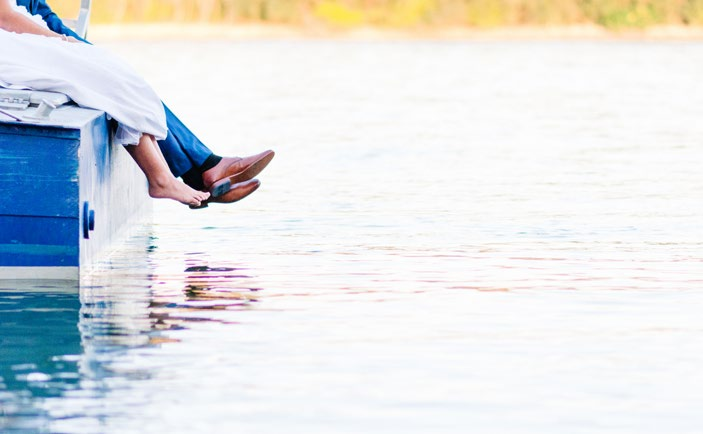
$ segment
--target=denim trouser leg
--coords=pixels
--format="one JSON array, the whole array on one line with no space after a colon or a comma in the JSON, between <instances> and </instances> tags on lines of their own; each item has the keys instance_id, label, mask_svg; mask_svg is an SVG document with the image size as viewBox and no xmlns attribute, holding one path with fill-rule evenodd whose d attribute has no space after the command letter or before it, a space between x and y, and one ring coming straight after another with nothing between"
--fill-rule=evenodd
<instances>
[{"instance_id":1,"label":"denim trouser leg","mask_svg":"<svg viewBox=\"0 0 703 434\"><path fill-rule=\"evenodd\" d=\"M183 175L191 169L201 167L205 162L213 153L172 113L168 107L164 103L168 130L168 134L167 138L158 142L160 148L167 162L170 169L174 176L179 177Z\"/></svg>"}]
</instances>

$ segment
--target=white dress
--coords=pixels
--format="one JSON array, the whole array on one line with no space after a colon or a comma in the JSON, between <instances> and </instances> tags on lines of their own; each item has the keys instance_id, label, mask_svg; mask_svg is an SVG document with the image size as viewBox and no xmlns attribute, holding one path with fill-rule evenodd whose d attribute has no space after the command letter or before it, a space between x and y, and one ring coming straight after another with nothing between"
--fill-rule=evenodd
<instances>
[{"instance_id":1,"label":"white dress","mask_svg":"<svg viewBox=\"0 0 703 434\"><path fill-rule=\"evenodd\" d=\"M104 111L119 123L114 139L115 144L137 144L143 133L154 135L157 139L165 139L167 132L163 103L150 86L135 72L123 62L101 49L88 44L66 42L60 39L30 34L17 34L0 29L0 85L40 90L61 92L69 96L79 105ZM14 0L8 0L15 10L29 17L40 25L46 25L40 17L30 15L24 7L18 7Z\"/></svg>"}]
</instances>

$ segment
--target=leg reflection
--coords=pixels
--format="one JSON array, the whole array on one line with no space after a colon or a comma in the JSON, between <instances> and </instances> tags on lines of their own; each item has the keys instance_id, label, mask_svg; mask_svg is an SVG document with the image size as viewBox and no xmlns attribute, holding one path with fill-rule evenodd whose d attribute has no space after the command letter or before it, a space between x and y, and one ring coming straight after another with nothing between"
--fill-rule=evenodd
<instances>
[{"instance_id":1,"label":"leg reflection","mask_svg":"<svg viewBox=\"0 0 703 434\"><path fill-rule=\"evenodd\" d=\"M252 278L245 267L225 266L210 267L206 260L189 258L186 263L185 275L181 275L178 282L174 282L162 276L152 295L150 306L150 316L155 322L154 327L161 330L170 330L184 328L188 322L211 322L230 323L234 322L214 317L209 312L238 309L247 309L258 300L256 293L261 289L248 283Z\"/></svg>"}]
</instances>

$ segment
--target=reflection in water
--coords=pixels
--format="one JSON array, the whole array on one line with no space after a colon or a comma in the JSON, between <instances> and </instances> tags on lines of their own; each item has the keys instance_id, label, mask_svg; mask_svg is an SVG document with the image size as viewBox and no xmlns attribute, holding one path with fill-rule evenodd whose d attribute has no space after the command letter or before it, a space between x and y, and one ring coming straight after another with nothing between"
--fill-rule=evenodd
<instances>
[{"instance_id":1,"label":"reflection in water","mask_svg":"<svg viewBox=\"0 0 703 434\"><path fill-rule=\"evenodd\" d=\"M3 367L2 430L27 424L58 433L284 433L328 434L567 433L698 434L703 423L703 358L702 223L701 70L703 47L700 43L580 42L284 41L118 43L113 45L148 77L200 135L225 155L251 153L270 146L279 154L261 177L264 186L244 202L192 212L166 202L156 202L154 224L82 285L77 304L75 288L64 290L27 324L5 319L2 340L34 334L45 349L13 355L13 367ZM36 297L25 290L19 299L4 295L3 303L48 303L48 296ZM65 345L56 349L44 323L57 320ZM216 102L191 83L223 83ZM61 297L72 307L56 312ZM163 75L164 60L175 66Z\"/></svg>"},{"instance_id":2,"label":"reflection in water","mask_svg":"<svg viewBox=\"0 0 703 434\"><path fill-rule=\"evenodd\" d=\"M211 267L196 259L187 259L188 266L181 275L154 276L149 267L136 267L129 264L149 264L147 255L154 247L147 248L148 237L136 237L130 240L129 250L112 258L109 264L79 285L73 282L19 281L4 281L0 286L0 432L51 431L58 421L78 421L89 430L101 425L99 421L113 412L97 407L91 407L91 400L107 394L129 381L138 381L150 378L151 374L147 369L127 369L115 363L126 351L178 342L178 338L163 333L187 329L187 323L209 321L230 323L207 317L207 312L245 307L257 299L251 294L259 288L241 288L237 282L246 270L229 267Z\"/></svg>"},{"instance_id":3,"label":"reflection in water","mask_svg":"<svg viewBox=\"0 0 703 434\"><path fill-rule=\"evenodd\" d=\"M258 288L240 287L239 280L252 277L241 273L247 270L230 267L210 267L195 259L189 259L183 280L186 285L177 291L168 291L169 282L161 281L157 291L153 292L149 307L149 318L154 321L153 328L160 330L172 330L182 328L187 322L212 321L226 323L230 321L216 319L209 316L195 316L194 313L246 307L257 300L253 294ZM164 342L164 337L158 337L158 342ZM170 276L171 280L177 281L180 279L174 279ZM197 263L201 265L191 265Z\"/></svg>"},{"instance_id":4,"label":"reflection in water","mask_svg":"<svg viewBox=\"0 0 703 434\"><path fill-rule=\"evenodd\" d=\"M80 306L77 286L58 282L6 282L0 283L0 431L11 429L33 429L41 426L48 416L38 403L43 399L61 396L68 391L79 389L78 364L82 353L81 340L77 325Z\"/></svg>"}]
</instances>

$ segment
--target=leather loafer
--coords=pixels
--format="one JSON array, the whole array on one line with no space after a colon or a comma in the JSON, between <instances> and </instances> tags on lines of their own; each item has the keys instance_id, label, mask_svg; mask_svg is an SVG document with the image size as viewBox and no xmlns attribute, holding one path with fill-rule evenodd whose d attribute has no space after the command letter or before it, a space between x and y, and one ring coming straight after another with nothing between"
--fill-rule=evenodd
<instances>
[{"instance_id":1,"label":"leather loafer","mask_svg":"<svg viewBox=\"0 0 703 434\"><path fill-rule=\"evenodd\" d=\"M216 197L211 196L210 198L202 202L200 206L191 206L190 209L200 209L208 207L209 204L214 203L221 203L226 204L236 202L248 196L259 188L261 182L257 179L252 179L247 181L241 182L231 185L228 191L221 195Z\"/></svg>"},{"instance_id":2,"label":"leather loafer","mask_svg":"<svg viewBox=\"0 0 703 434\"><path fill-rule=\"evenodd\" d=\"M232 187L236 184L252 179L256 176L268 165L275 155L274 151L268 150L261 153L248 157L243 158L228 167L227 176L216 181L208 189L213 197L218 197L229 192Z\"/></svg>"}]
</instances>

